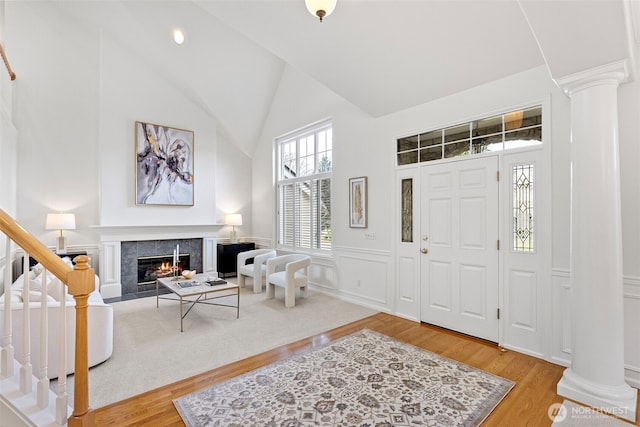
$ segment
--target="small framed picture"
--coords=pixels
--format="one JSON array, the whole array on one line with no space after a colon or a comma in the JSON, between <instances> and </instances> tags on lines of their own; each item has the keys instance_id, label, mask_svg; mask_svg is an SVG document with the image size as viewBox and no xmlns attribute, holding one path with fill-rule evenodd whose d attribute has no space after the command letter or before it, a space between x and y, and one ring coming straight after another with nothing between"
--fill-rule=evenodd
<instances>
[{"instance_id":1,"label":"small framed picture","mask_svg":"<svg viewBox=\"0 0 640 427\"><path fill-rule=\"evenodd\" d=\"M368 215L367 208L367 177L349 178L349 226L352 228L367 228L367 219Z\"/></svg>"}]
</instances>

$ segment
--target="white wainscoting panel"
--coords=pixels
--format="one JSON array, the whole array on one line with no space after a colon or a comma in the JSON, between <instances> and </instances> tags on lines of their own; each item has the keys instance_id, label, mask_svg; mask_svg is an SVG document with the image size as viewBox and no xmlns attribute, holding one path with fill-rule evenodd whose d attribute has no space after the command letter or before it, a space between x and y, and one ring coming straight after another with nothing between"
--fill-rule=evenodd
<instances>
[{"instance_id":1,"label":"white wainscoting panel","mask_svg":"<svg viewBox=\"0 0 640 427\"><path fill-rule=\"evenodd\" d=\"M257 250L258 249L269 248L273 248L274 246L272 242L272 239L261 237L249 237L241 239L241 241L245 241L254 242Z\"/></svg>"},{"instance_id":2,"label":"white wainscoting panel","mask_svg":"<svg viewBox=\"0 0 640 427\"><path fill-rule=\"evenodd\" d=\"M531 271L511 270L509 284L509 295L510 299L509 308L509 319L511 328L523 329L532 332L537 331L538 327L538 323L537 314L538 310L537 303L537 272Z\"/></svg>"},{"instance_id":3,"label":"white wainscoting panel","mask_svg":"<svg viewBox=\"0 0 640 427\"><path fill-rule=\"evenodd\" d=\"M408 243L407 246L410 245L415 249L403 248L402 254L398 253L396 257L396 269L395 298L393 310L396 315L410 320L419 321L419 313L420 308L419 304L420 298L419 290L420 276L420 260L416 255L419 251L414 243Z\"/></svg>"},{"instance_id":4,"label":"white wainscoting panel","mask_svg":"<svg viewBox=\"0 0 640 427\"><path fill-rule=\"evenodd\" d=\"M391 259L393 254L389 251L371 250L355 248L334 248L338 273L337 290L339 295L376 309L384 311L392 311L394 288L392 284L393 271Z\"/></svg>"},{"instance_id":5,"label":"white wainscoting panel","mask_svg":"<svg viewBox=\"0 0 640 427\"><path fill-rule=\"evenodd\" d=\"M101 242L100 265L100 292L103 298L109 298L120 297L122 294L120 263L121 251L121 241L105 241Z\"/></svg>"},{"instance_id":6,"label":"white wainscoting panel","mask_svg":"<svg viewBox=\"0 0 640 427\"><path fill-rule=\"evenodd\" d=\"M640 277L624 277L624 326L625 346L624 350L625 370L625 378L630 385L636 388L640 388Z\"/></svg>"},{"instance_id":7,"label":"white wainscoting panel","mask_svg":"<svg viewBox=\"0 0 640 427\"><path fill-rule=\"evenodd\" d=\"M309 278L310 282L314 288L318 288L326 292L335 294L337 291L337 274L335 261L332 257L318 256L312 256L312 262L309 271Z\"/></svg>"},{"instance_id":8,"label":"white wainscoting panel","mask_svg":"<svg viewBox=\"0 0 640 427\"><path fill-rule=\"evenodd\" d=\"M552 273L553 295L553 327L552 362L568 367L571 363L571 290L570 271L563 269L553 269ZM624 351L625 379L628 384L636 388L640 388L640 278L625 276L623 280L624 294Z\"/></svg>"},{"instance_id":9,"label":"white wainscoting panel","mask_svg":"<svg viewBox=\"0 0 640 427\"><path fill-rule=\"evenodd\" d=\"M546 308L543 303L540 275L535 271L524 268L511 268L506 271L505 284L504 333L503 346L536 357L543 359L548 356L549 349L545 352L544 342L546 338L543 329L543 316L551 314L551 310Z\"/></svg>"},{"instance_id":10,"label":"white wainscoting panel","mask_svg":"<svg viewBox=\"0 0 640 427\"><path fill-rule=\"evenodd\" d=\"M217 238L213 237L203 237L202 251L203 273L212 273L217 271Z\"/></svg>"},{"instance_id":11,"label":"white wainscoting panel","mask_svg":"<svg viewBox=\"0 0 640 427\"><path fill-rule=\"evenodd\" d=\"M398 288L398 301L412 305L417 304L417 289L415 284L419 282L419 278L416 273L419 272L419 266L416 265L417 263L416 257L407 257L400 256L397 261L398 279L397 290Z\"/></svg>"},{"instance_id":12,"label":"white wainscoting panel","mask_svg":"<svg viewBox=\"0 0 640 427\"><path fill-rule=\"evenodd\" d=\"M552 329L552 350L551 361L564 366L569 366L571 362L571 353L570 349L571 337L571 328L570 321L571 317L570 294L570 271L562 269L553 269L552 272Z\"/></svg>"}]
</instances>

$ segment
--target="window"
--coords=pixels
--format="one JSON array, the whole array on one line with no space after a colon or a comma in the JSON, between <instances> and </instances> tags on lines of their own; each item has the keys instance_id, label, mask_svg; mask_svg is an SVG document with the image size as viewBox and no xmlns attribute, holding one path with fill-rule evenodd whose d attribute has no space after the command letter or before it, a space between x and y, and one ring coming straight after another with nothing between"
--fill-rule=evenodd
<instances>
[{"instance_id":1,"label":"window","mask_svg":"<svg viewBox=\"0 0 640 427\"><path fill-rule=\"evenodd\" d=\"M519 252L533 252L535 248L534 245L534 225L535 221L534 212L534 198L535 194L534 177L534 164L521 164L512 167L512 185L513 193L512 197L513 227L512 233L513 243L513 250Z\"/></svg>"},{"instance_id":2,"label":"window","mask_svg":"<svg viewBox=\"0 0 640 427\"><path fill-rule=\"evenodd\" d=\"M401 180L401 242L413 242L413 178L407 178Z\"/></svg>"},{"instance_id":3,"label":"window","mask_svg":"<svg viewBox=\"0 0 640 427\"><path fill-rule=\"evenodd\" d=\"M527 109L513 111L495 116L402 138L397 140L397 162L399 166L457 157L524 147L542 144L542 113L540 105Z\"/></svg>"},{"instance_id":4,"label":"window","mask_svg":"<svg viewBox=\"0 0 640 427\"><path fill-rule=\"evenodd\" d=\"M279 247L307 250L331 250L331 187L332 165L332 121L325 121L283 137L277 140L277 163L278 176L277 180L278 194L277 231Z\"/></svg>"}]
</instances>

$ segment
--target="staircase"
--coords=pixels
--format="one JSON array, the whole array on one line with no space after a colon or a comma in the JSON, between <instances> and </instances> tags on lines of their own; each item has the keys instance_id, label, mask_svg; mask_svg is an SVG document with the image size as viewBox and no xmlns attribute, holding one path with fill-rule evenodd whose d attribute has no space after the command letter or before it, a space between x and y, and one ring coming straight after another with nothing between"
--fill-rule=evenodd
<instances>
[{"instance_id":1,"label":"staircase","mask_svg":"<svg viewBox=\"0 0 640 427\"><path fill-rule=\"evenodd\" d=\"M88 381L87 299L95 287L94 270L90 267L86 255L75 258L76 265L73 269L22 227L4 211L0 208L0 230L6 237L6 248L4 254L4 288L6 292L10 289L12 267L18 247L25 253L25 273L29 270L28 262L29 256L35 259L48 271L57 277L66 286L67 292L75 298L76 324L75 339L74 397L71 410L66 391L66 368L64 364L66 359L65 310L59 310L60 315L60 366L50 368L58 370L58 385L55 393L50 390L47 362L48 323L46 297L41 300L41 321L37 328L30 328L30 310L23 310L22 360L15 360L12 342L11 308L12 302L10 297L3 298L4 318L0 351L0 427L35 426L95 426L93 410L89 408ZM40 354L30 354L30 330L38 331L40 342ZM31 359L38 357L42 367L39 372L32 372ZM27 278L24 287L28 291L30 282ZM21 304L29 305L28 295Z\"/></svg>"}]
</instances>

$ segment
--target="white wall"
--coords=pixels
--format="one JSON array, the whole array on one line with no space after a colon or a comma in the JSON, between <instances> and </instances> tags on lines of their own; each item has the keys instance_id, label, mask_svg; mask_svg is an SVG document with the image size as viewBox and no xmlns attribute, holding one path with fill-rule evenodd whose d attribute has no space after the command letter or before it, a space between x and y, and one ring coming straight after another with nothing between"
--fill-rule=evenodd
<instances>
[{"instance_id":1,"label":"white wall","mask_svg":"<svg viewBox=\"0 0 640 427\"><path fill-rule=\"evenodd\" d=\"M223 135L218 134L217 149L217 160L215 168L217 211L217 223L223 223L225 213L241 213L243 217L243 225L235 227L238 238L252 236L252 207L251 194L252 176L251 159L244 155L240 149ZM229 237L230 227L226 226L219 231L218 236L223 239Z\"/></svg>"},{"instance_id":2,"label":"white wall","mask_svg":"<svg viewBox=\"0 0 640 427\"><path fill-rule=\"evenodd\" d=\"M225 141L218 141L217 121L180 92L148 64L141 62L126 46L116 45L101 34L100 28L92 28L75 21L49 2L10 2L6 4L7 22L7 50L11 52L12 63L19 76L14 83L15 121L20 131L17 156L19 165L17 185L17 217L26 229L48 244L53 245L56 232L44 230L46 212L58 210L76 212L77 230L64 232L71 247L97 247L99 230L95 225L191 225L214 224L222 220L226 209L239 209L247 216L246 225L238 229L240 236L251 234L251 175L250 158ZM194 130L195 166L195 201L192 207L135 206L135 120Z\"/></svg>"},{"instance_id":3,"label":"white wall","mask_svg":"<svg viewBox=\"0 0 640 427\"><path fill-rule=\"evenodd\" d=\"M625 276L632 277L640 280L640 223L640 96L640 75L636 80L621 85L618 90L619 134L620 165L621 173L622 221L623 239L623 272ZM640 70L640 59L638 59L636 69Z\"/></svg>"},{"instance_id":4,"label":"white wall","mask_svg":"<svg viewBox=\"0 0 640 427\"><path fill-rule=\"evenodd\" d=\"M216 212L215 188L216 184L216 120L205 114L146 64L140 62L137 57L122 46L111 43L105 36L101 45L102 49L101 62L100 110L105 113L100 116L100 134L98 144L100 175L100 225L105 226L127 225L214 224ZM194 131L194 206L136 206L135 201L135 142L134 131L135 121L141 121Z\"/></svg>"},{"instance_id":5,"label":"white wall","mask_svg":"<svg viewBox=\"0 0 640 427\"><path fill-rule=\"evenodd\" d=\"M359 176L367 174L368 169L361 161L346 167L346 163L353 157L353 150L366 150L370 162L383 161L377 166L381 168L387 160L376 155L377 150L384 149L369 133L375 131L366 123L374 123L368 116L308 76L290 66L286 66L256 149L252 162L253 175L252 180L253 206L253 235L263 238L273 239L275 194L274 189L275 175L273 170L274 142L275 138L312 123L329 117L333 118L334 162L334 182L332 194L334 200L347 200L348 188L346 182L347 176ZM347 211L341 216L334 209L334 243L338 245L349 244ZM335 184L341 182L345 185Z\"/></svg>"},{"instance_id":6,"label":"white wall","mask_svg":"<svg viewBox=\"0 0 640 427\"><path fill-rule=\"evenodd\" d=\"M14 125L12 116L13 106L13 85L7 73L3 68L0 72L0 209L15 218L17 210L17 130ZM11 254L6 254L6 236L0 232L0 293L4 292L4 268L7 255L12 258ZM0 39L4 39L5 20L4 15L4 0L0 4Z\"/></svg>"},{"instance_id":7,"label":"white wall","mask_svg":"<svg viewBox=\"0 0 640 427\"><path fill-rule=\"evenodd\" d=\"M619 121L619 138L621 181L623 248L623 257L624 325L625 345L624 354L626 379L633 387L640 388L640 261L640 192L640 94L640 82L638 78L635 81L621 85L618 91L619 97L618 103ZM636 70L640 69L640 55L637 55Z\"/></svg>"},{"instance_id":8,"label":"white wall","mask_svg":"<svg viewBox=\"0 0 640 427\"><path fill-rule=\"evenodd\" d=\"M92 35L69 23L50 3L6 2L6 47L18 77L14 82L14 119L19 132L18 157L18 184L17 216L23 226L46 243L53 245L56 231L44 231L46 213L59 210L70 211L77 213L77 230L66 232L70 244L86 244L92 240L90 235L84 235L82 230L97 221L98 207L98 150L98 58L97 39Z\"/></svg>"}]
</instances>

